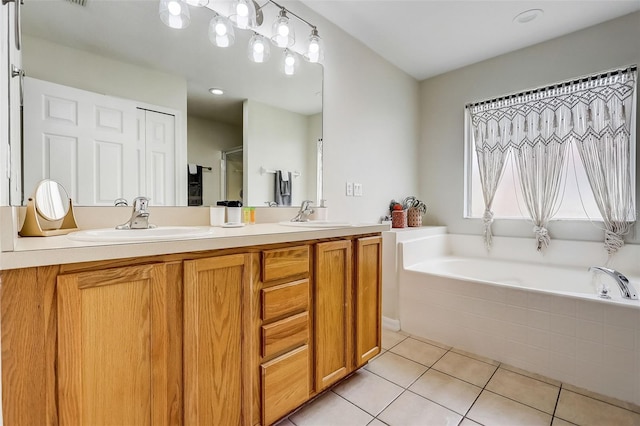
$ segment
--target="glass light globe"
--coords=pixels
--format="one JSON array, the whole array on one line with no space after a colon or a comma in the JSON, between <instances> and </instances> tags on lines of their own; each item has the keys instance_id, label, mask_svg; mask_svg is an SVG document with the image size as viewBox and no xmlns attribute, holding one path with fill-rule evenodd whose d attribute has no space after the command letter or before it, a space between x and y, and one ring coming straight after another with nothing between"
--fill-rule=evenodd
<instances>
[{"instance_id":1,"label":"glass light globe","mask_svg":"<svg viewBox=\"0 0 640 426\"><path fill-rule=\"evenodd\" d=\"M270 47L265 37L261 35L256 33L252 37L249 42L248 51L248 56L250 60L256 63L262 63L267 61L270 55Z\"/></svg>"},{"instance_id":2,"label":"glass light globe","mask_svg":"<svg viewBox=\"0 0 640 426\"><path fill-rule=\"evenodd\" d=\"M235 38L235 34L233 28L229 19L224 16L218 14L211 19L209 26L208 33L211 43L219 47L228 47L234 44Z\"/></svg>"},{"instance_id":3,"label":"glass light globe","mask_svg":"<svg viewBox=\"0 0 640 426\"><path fill-rule=\"evenodd\" d=\"M278 17L274 22L272 26L272 34L271 40L276 46L284 48L292 46L295 42L295 36L293 27L292 27L284 9L282 9L279 13Z\"/></svg>"},{"instance_id":4,"label":"glass light globe","mask_svg":"<svg viewBox=\"0 0 640 426\"><path fill-rule=\"evenodd\" d=\"M178 29L183 29L189 26L190 22L190 15L188 6L182 0L160 0L159 11L160 18L163 23L171 28Z\"/></svg>"}]
</instances>

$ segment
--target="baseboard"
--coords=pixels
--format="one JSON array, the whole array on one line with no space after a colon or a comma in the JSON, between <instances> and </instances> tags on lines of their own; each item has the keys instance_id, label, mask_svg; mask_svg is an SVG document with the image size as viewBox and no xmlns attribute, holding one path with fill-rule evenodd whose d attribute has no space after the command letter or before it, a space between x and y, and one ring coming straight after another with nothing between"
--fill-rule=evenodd
<instances>
[{"instance_id":1,"label":"baseboard","mask_svg":"<svg viewBox=\"0 0 640 426\"><path fill-rule=\"evenodd\" d=\"M384 329L387 329L393 331L400 331L401 327L400 326L400 322L398 319L394 319L382 316L382 325Z\"/></svg>"}]
</instances>

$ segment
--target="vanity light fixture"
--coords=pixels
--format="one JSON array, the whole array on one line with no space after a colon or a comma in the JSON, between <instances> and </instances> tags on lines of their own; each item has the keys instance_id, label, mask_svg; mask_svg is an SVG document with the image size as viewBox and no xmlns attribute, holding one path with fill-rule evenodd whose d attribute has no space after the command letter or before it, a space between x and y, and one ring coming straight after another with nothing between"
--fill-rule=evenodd
<instances>
[{"instance_id":1,"label":"vanity light fixture","mask_svg":"<svg viewBox=\"0 0 640 426\"><path fill-rule=\"evenodd\" d=\"M293 27L290 22L285 9L281 8L277 18L272 25L272 34L271 41L277 46L283 48L291 47L295 42L295 35Z\"/></svg>"},{"instance_id":2,"label":"vanity light fixture","mask_svg":"<svg viewBox=\"0 0 640 426\"><path fill-rule=\"evenodd\" d=\"M211 19L209 26L208 33L210 41L215 45L219 47L228 47L234 44L235 38L234 30L228 17L218 14Z\"/></svg>"},{"instance_id":3,"label":"vanity light fixture","mask_svg":"<svg viewBox=\"0 0 640 426\"><path fill-rule=\"evenodd\" d=\"M324 57L324 43L318 34L316 26L272 0L267 0L263 5L258 5L255 0L226 0L230 8L223 14L213 11L214 15L209 24L208 35L211 43L219 47L228 47L234 44L235 38L234 26L240 29L253 29L262 25L264 16L263 8L269 4L273 5L279 9L278 15L272 26L272 36L265 36L255 31L249 42L247 54L251 61L258 63L266 62L270 56L270 48L269 39L277 46L285 49L283 67L284 73L291 76L295 73L298 59L294 51L289 50L295 43L295 31L289 16L290 15L311 28L311 33L307 39L304 51L301 55L308 61L314 63L322 62ZM188 5L196 7L206 6L212 0L160 0L160 19L169 27L179 29L186 28L190 22L190 17Z\"/></svg>"},{"instance_id":4,"label":"vanity light fixture","mask_svg":"<svg viewBox=\"0 0 640 426\"><path fill-rule=\"evenodd\" d=\"M513 22L521 24L525 24L530 22L542 16L545 12L541 9L531 9L520 13L513 18Z\"/></svg>"},{"instance_id":5,"label":"vanity light fixture","mask_svg":"<svg viewBox=\"0 0 640 426\"><path fill-rule=\"evenodd\" d=\"M168 26L175 29L183 29L189 26L190 22L190 15L187 3L181 0L160 0L159 12L160 18L163 23Z\"/></svg>"},{"instance_id":6,"label":"vanity light fixture","mask_svg":"<svg viewBox=\"0 0 640 426\"><path fill-rule=\"evenodd\" d=\"M316 27L312 27L311 33L308 39L308 42L306 52L304 55L305 59L312 63L317 63L323 61L324 57L324 44L323 40L319 37L318 32Z\"/></svg>"},{"instance_id":7,"label":"vanity light fixture","mask_svg":"<svg viewBox=\"0 0 640 426\"><path fill-rule=\"evenodd\" d=\"M297 61L296 55L291 51L289 49L285 49L284 53L283 66L284 73L289 76L294 75Z\"/></svg>"},{"instance_id":8,"label":"vanity light fixture","mask_svg":"<svg viewBox=\"0 0 640 426\"><path fill-rule=\"evenodd\" d=\"M218 88L210 88L209 91L212 95L219 96L223 95L224 93L224 91L222 89Z\"/></svg>"},{"instance_id":9,"label":"vanity light fixture","mask_svg":"<svg viewBox=\"0 0 640 426\"><path fill-rule=\"evenodd\" d=\"M254 33L249 42L248 51L248 56L250 60L256 63L262 63L267 61L270 55L270 45L267 39L263 36L257 33Z\"/></svg>"}]
</instances>

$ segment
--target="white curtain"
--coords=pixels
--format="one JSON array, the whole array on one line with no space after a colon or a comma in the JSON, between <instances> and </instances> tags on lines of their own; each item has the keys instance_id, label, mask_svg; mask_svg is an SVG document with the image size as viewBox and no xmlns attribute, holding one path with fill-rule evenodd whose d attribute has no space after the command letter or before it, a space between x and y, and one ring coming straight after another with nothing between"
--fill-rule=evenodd
<instances>
[{"instance_id":1,"label":"white curtain","mask_svg":"<svg viewBox=\"0 0 640 426\"><path fill-rule=\"evenodd\" d=\"M630 142L632 107L634 103L636 68L555 85L547 88L467 106L471 115L482 190L485 202L484 227L485 243L489 249L491 242L492 203L508 154L512 153L520 181L520 187L525 207L533 224L537 250L542 251L551 242L547 226L560 205L565 181L567 152L570 143L575 143L587 173L588 179L605 224L605 245L610 255L623 245L623 237L635 221L634 186L632 169L633 157Z\"/></svg>"},{"instance_id":2,"label":"white curtain","mask_svg":"<svg viewBox=\"0 0 640 426\"><path fill-rule=\"evenodd\" d=\"M484 115L478 114L472 115L473 135L485 208L483 216L484 240L487 250L491 250L492 240L492 233L493 213L491 209L496 191L504 171L504 167L509 150L508 139L509 133L505 130L509 123L505 117L496 117L489 113Z\"/></svg>"},{"instance_id":3,"label":"white curtain","mask_svg":"<svg viewBox=\"0 0 640 426\"><path fill-rule=\"evenodd\" d=\"M573 123L573 139L585 169L596 203L604 221L605 246L610 258L625 244L623 238L630 230L636 218L632 165L633 161L630 137L635 86L635 72L618 73L601 79L581 83L583 88L575 93L572 111Z\"/></svg>"}]
</instances>

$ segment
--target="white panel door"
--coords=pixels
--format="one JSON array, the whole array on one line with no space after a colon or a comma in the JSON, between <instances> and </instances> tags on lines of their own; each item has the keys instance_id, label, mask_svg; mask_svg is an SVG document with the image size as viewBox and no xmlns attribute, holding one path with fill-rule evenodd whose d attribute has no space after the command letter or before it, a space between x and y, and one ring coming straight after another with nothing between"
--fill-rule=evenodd
<instances>
[{"instance_id":1,"label":"white panel door","mask_svg":"<svg viewBox=\"0 0 640 426\"><path fill-rule=\"evenodd\" d=\"M114 200L122 197L130 200L138 195L136 118L137 110L134 102L111 97L31 78L25 78L24 131L24 178L25 197L30 196L38 181L47 178L53 179L63 184L77 205L113 205Z\"/></svg>"},{"instance_id":2,"label":"white panel door","mask_svg":"<svg viewBox=\"0 0 640 426\"><path fill-rule=\"evenodd\" d=\"M169 206L176 205L176 171L175 148L175 119L173 115L147 110L141 110L145 115L144 125L145 129L146 171L146 182L147 196L151 199L150 204L158 206L162 205ZM183 171L186 175L186 164Z\"/></svg>"}]
</instances>

